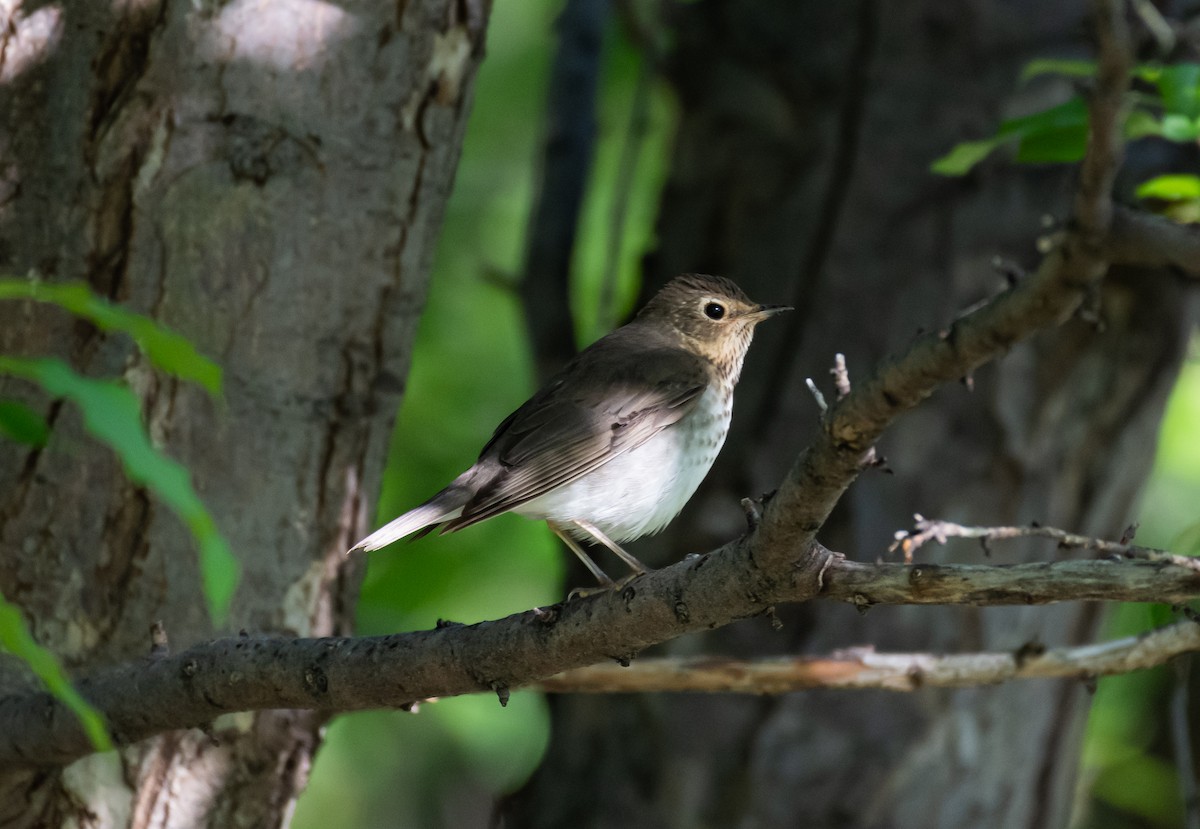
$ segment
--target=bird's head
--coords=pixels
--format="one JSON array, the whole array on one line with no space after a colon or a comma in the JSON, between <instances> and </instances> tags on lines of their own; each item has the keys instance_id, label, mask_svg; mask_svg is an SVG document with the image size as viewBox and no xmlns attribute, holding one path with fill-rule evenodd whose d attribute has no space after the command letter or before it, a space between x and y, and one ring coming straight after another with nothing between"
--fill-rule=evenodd
<instances>
[{"instance_id":1,"label":"bird's head","mask_svg":"<svg viewBox=\"0 0 1200 829\"><path fill-rule=\"evenodd\" d=\"M684 274L671 279L646 305L638 315L638 321L656 325L664 325L683 339L685 344L718 366L731 368L737 373L751 341L754 328L760 322L780 312L792 309L787 306L754 303L733 281L723 277L700 274Z\"/></svg>"}]
</instances>

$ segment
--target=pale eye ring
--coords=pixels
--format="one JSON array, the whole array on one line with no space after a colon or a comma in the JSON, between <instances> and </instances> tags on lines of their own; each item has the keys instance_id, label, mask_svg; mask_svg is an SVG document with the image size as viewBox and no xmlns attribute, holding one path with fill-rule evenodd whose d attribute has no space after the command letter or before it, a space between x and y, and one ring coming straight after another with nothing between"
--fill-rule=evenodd
<instances>
[{"instance_id":1,"label":"pale eye ring","mask_svg":"<svg viewBox=\"0 0 1200 829\"><path fill-rule=\"evenodd\" d=\"M715 320L721 320L726 315L726 309L724 305L720 303L711 301L706 303L703 310L705 315L710 319Z\"/></svg>"}]
</instances>

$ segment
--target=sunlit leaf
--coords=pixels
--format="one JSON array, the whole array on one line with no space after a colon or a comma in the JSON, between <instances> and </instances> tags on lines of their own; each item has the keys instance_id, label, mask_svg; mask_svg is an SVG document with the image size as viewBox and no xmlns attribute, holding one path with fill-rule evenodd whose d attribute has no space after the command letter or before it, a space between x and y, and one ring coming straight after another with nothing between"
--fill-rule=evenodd
<instances>
[{"instance_id":1,"label":"sunlit leaf","mask_svg":"<svg viewBox=\"0 0 1200 829\"><path fill-rule=\"evenodd\" d=\"M1156 84L1163 72L1163 66L1159 64L1138 64L1132 71L1132 75L1136 78L1150 84Z\"/></svg>"},{"instance_id":2,"label":"sunlit leaf","mask_svg":"<svg viewBox=\"0 0 1200 829\"><path fill-rule=\"evenodd\" d=\"M1184 174L1170 174L1155 177L1139 185L1136 191L1137 197L1158 199L1166 201L1178 201L1194 199L1200 199L1200 176Z\"/></svg>"},{"instance_id":3,"label":"sunlit leaf","mask_svg":"<svg viewBox=\"0 0 1200 829\"><path fill-rule=\"evenodd\" d=\"M21 403L14 401L0 400L0 435L21 443L36 447L42 447L47 443L49 435L49 426L41 415Z\"/></svg>"},{"instance_id":4,"label":"sunlit leaf","mask_svg":"<svg viewBox=\"0 0 1200 829\"><path fill-rule=\"evenodd\" d=\"M240 568L210 514L193 488L187 469L154 448L142 424L138 399L123 385L114 381L90 379L75 373L66 363L54 358L26 359L0 356L0 372L36 382L53 395L67 399L79 407L83 414L85 426L92 435L113 449L121 459L129 479L148 488L171 507L191 530L199 545L203 591L214 623L219 626L224 622L240 575Z\"/></svg>"},{"instance_id":5,"label":"sunlit leaf","mask_svg":"<svg viewBox=\"0 0 1200 829\"><path fill-rule=\"evenodd\" d=\"M150 318L130 311L99 296L83 283L48 283L30 280L0 279L0 299L25 299L54 304L91 322L104 331L119 331L130 335L155 366L179 378L197 383L215 397L221 394L221 370L219 366L199 353L188 339L162 326Z\"/></svg>"},{"instance_id":6,"label":"sunlit leaf","mask_svg":"<svg viewBox=\"0 0 1200 829\"><path fill-rule=\"evenodd\" d=\"M23 660L43 683L49 692L71 710L79 719L93 747L99 751L110 750L113 746L102 715L83 698L71 683L61 665L53 654L37 644L32 637L19 610L0 595L0 647Z\"/></svg>"},{"instance_id":7,"label":"sunlit leaf","mask_svg":"<svg viewBox=\"0 0 1200 829\"><path fill-rule=\"evenodd\" d=\"M1180 113L1168 113L1163 116L1160 129L1162 137L1174 142L1185 143L1194 141L1200 138L1200 118L1194 119Z\"/></svg>"},{"instance_id":8,"label":"sunlit leaf","mask_svg":"<svg viewBox=\"0 0 1200 829\"><path fill-rule=\"evenodd\" d=\"M1073 77L1090 77L1096 74L1096 62L1088 60L1054 59L1035 59L1026 64L1020 75L1021 82L1025 82L1037 76L1048 74L1055 74Z\"/></svg>"},{"instance_id":9,"label":"sunlit leaf","mask_svg":"<svg viewBox=\"0 0 1200 829\"><path fill-rule=\"evenodd\" d=\"M960 176L964 175L985 158L997 147L1004 143L1005 139L996 138L977 141L965 142L958 144L948 153L932 162L930 171L945 176Z\"/></svg>"},{"instance_id":10,"label":"sunlit leaf","mask_svg":"<svg viewBox=\"0 0 1200 829\"><path fill-rule=\"evenodd\" d=\"M1075 96L1063 104L1002 123L993 138L959 144L931 165L932 171L944 175L963 175L999 146L1014 139L1019 142L1017 160L1026 163L1051 163L1074 162L1082 158L1086 149L1089 113L1083 96ZM1178 143L1200 140L1200 63L1182 63L1168 66L1140 65L1133 70L1133 75L1155 87L1159 95L1143 91L1130 93L1135 105L1130 109L1124 128L1126 138L1133 139L1156 135ZM1096 64L1092 61L1057 59L1038 59L1027 64L1020 75L1023 81L1043 74L1057 74L1072 77L1087 77L1095 74ZM1160 103L1164 113L1161 119L1156 116Z\"/></svg>"}]
</instances>

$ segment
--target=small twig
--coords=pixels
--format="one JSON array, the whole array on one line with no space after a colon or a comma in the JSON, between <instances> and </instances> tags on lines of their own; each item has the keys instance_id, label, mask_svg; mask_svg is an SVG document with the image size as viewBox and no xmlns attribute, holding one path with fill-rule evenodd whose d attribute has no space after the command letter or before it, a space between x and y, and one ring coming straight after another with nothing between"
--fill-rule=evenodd
<instances>
[{"instance_id":1,"label":"small twig","mask_svg":"<svg viewBox=\"0 0 1200 829\"><path fill-rule=\"evenodd\" d=\"M829 407L824 396L815 383L811 378L806 378L805 383L812 394L823 416L828 412Z\"/></svg>"},{"instance_id":2,"label":"small twig","mask_svg":"<svg viewBox=\"0 0 1200 829\"><path fill-rule=\"evenodd\" d=\"M1010 288L1014 287L1027 277L1028 273L1017 263L999 256L994 256L991 261L992 267L1004 277L1008 287Z\"/></svg>"},{"instance_id":3,"label":"small twig","mask_svg":"<svg viewBox=\"0 0 1200 829\"><path fill-rule=\"evenodd\" d=\"M150 656L157 659L167 656L170 652L168 639L164 624L161 620L157 620L150 626L151 642Z\"/></svg>"},{"instance_id":4,"label":"small twig","mask_svg":"<svg viewBox=\"0 0 1200 829\"><path fill-rule=\"evenodd\" d=\"M825 589L825 576L830 567L837 561L845 558L842 554L825 549L824 553L826 557L816 576L818 594Z\"/></svg>"},{"instance_id":5,"label":"small twig","mask_svg":"<svg viewBox=\"0 0 1200 829\"><path fill-rule=\"evenodd\" d=\"M1061 548L1088 549L1105 556L1167 562L1200 569L1200 560L1153 548L1142 547L1128 543L1136 526L1128 528L1121 543L1081 535L1050 527L1034 525L1023 527L1010 526L988 527L965 526L946 521L926 519L917 513L914 517L914 532L898 531L895 535L895 540L888 548L889 552L902 551L907 563L912 563L912 553L932 539L943 545L948 538L967 538L985 541L997 541L1021 538L1044 538L1056 541Z\"/></svg>"},{"instance_id":6,"label":"small twig","mask_svg":"<svg viewBox=\"0 0 1200 829\"><path fill-rule=\"evenodd\" d=\"M1174 50L1177 39L1171 25L1162 15L1156 6L1149 0L1131 0L1131 5L1145 27L1156 41L1160 55L1167 56Z\"/></svg>"},{"instance_id":7,"label":"small twig","mask_svg":"<svg viewBox=\"0 0 1200 829\"><path fill-rule=\"evenodd\" d=\"M746 518L748 530L753 531L757 528L761 521L761 510L760 503L749 497L740 499L740 503Z\"/></svg>"},{"instance_id":8,"label":"small twig","mask_svg":"<svg viewBox=\"0 0 1200 829\"><path fill-rule=\"evenodd\" d=\"M833 376L837 393L837 400L841 400L847 397L851 392L851 387L845 357L843 353L836 353L835 358L834 366L830 371L831 375Z\"/></svg>"},{"instance_id":9,"label":"small twig","mask_svg":"<svg viewBox=\"0 0 1200 829\"><path fill-rule=\"evenodd\" d=\"M860 607L888 604L1034 605L1066 601L1128 601L1185 604L1200 596L1200 561L1177 555L1165 561L1145 558L1109 558L1001 565L881 563L866 565L848 559L830 566L820 597L846 602Z\"/></svg>"},{"instance_id":10,"label":"small twig","mask_svg":"<svg viewBox=\"0 0 1200 829\"><path fill-rule=\"evenodd\" d=\"M1149 267L1170 267L1193 277L1200 277L1200 227L1175 223L1166 218L1142 211L1118 206L1114 211L1112 228L1107 243L1107 253L1113 262Z\"/></svg>"},{"instance_id":11,"label":"small twig","mask_svg":"<svg viewBox=\"0 0 1200 829\"><path fill-rule=\"evenodd\" d=\"M1085 255L1093 256L1106 241L1113 217L1112 192L1115 178L1123 157L1125 112L1132 59L1129 31L1124 15L1124 3L1117 0L1092 0L1093 18L1098 48L1096 83L1088 102L1090 131L1087 151L1081 163L1074 203L1074 219L1080 235L1068 239L1068 245L1077 244ZM1102 261L1092 263L1092 268L1103 270L1108 264Z\"/></svg>"},{"instance_id":12,"label":"small twig","mask_svg":"<svg viewBox=\"0 0 1200 829\"><path fill-rule=\"evenodd\" d=\"M936 655L928 653L884 654L869 648L856 648L822 657L791 657L749 661L725 658L641 659L626 668L598 665L564 672L541 682L539 687L550 692L603 693L680 691L761 694L776 694L815 688L870 689L914 691L924 687L975 687L1021 679L1044 678L1073 678L1082 680L1158 666L1179 655L1200 650L1200 627L1189 622L1173 624L1144 634L1092 645L1034 650L1023 648L1013 652Z\"/></svg>"}]
</instances>

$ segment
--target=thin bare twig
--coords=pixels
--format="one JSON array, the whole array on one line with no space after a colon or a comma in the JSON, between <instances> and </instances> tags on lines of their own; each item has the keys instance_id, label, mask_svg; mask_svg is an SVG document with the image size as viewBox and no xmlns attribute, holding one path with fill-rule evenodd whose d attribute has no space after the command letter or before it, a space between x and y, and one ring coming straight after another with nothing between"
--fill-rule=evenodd
<instances>
[{"instance_id":1,"label":"thin bare twig","mask_svg":"<svg viewBox=\"0 0 1200 829\"><path fill-rule=\"evenodd\" d=\"M829 566L820 596L854 604L864 610L876 604L932 604L1025 605L1072 601L1133 601L1181 604L1200 596L1200 560L1169 556L1164 560L1135 558L1035 562L1006 565L862 563L843 559Z\"/></svg>"},{"instance_id":2,"label":"thin bare twig","mask_svg":"<svg viewBox=\"0 0 1200 829\"><path fill-rule=\"evenodd\" d=\"M820 411L823 417L828 412L829 408L828 404L824 396L812 378L805 378L806 385L817 404Z\"/></svg>"},{"instance_id":3,"label":"thin bare twig","mask_svg":"<svg viewBox=\"0 0 1200 829\"><path fill-rule=\"evenodd\" d=\"M870 648L855 648L823 657L790 657L748 661L728 658L644 659L624 668L608 663L565 672L538 683L540 688L552 692L603 693L652 692L708 692L762 694L777 694L816 688L863 689L914 691L924 687L976 687L1023 679L1067 678L1088 679L1159 666L1178 656L1200 650L1200 624L1185 621L1143 634L1094 645L1048 649L1025 646L1013 652L940 655L925 653L878 653Z\"/></svg>"},{"instance_id":4,"label":"thin bare twig","mask_svg":"<svg viewBox=\"0 0 1200 829\"><path fill-rule=\"evenodd\" d=\"M851 388L846 361L844 354L839 352L835 356L834 367L829 371L834 379L838 400L841 400L850 395Z\"/></svg>"},{"instance_id":5,"label":"thin bare twig","mask_svg":"<svg viewBox=\"0 0 1200 829\"><path fill-rule=\"evenodd\" d=\"M1177 39L1171 25L1164 17L1151 0L1131 0L1131 5L1145 27L1156 40L1160 55L1167 56L1174 50Z\"/></svg>"},{"instance_id":6,"label":"thin bare twig","mask_svg":"<svg viewBox=\"0 0 1200 829\"><path fill-rule=\"evenodd\" d=\"M1112 225L1106 245L1107 254L1114 263L1137 265L1147 267L1170 267L1193 277L1200 277L1200 226L1180 224L1154 214L1117 206L1114 211Z\"/></svg>"},{"instance_id":7,"label":"thin bare twig","mask_svg":"<svg viewBox=\"0 0 1200 829\"><path fill-rule=\"evenodd\" d=\"M888 548L890 552L902 550L906 563L912 563L912 553L931 540L945 545L947 538L963 538L984 541L1000 541L1027 538L1042 538L1056 541L1060 548L1069 548L1091 550L1101 555L1157 561L1168 561L1183 567L1195 568L1200 572L1200 560L1190 557L1176 555L1166 551L1134 545L1124 540L1116 542L1080 535L1056 528L1034 525L1024 527L1014 526L980 527L962 525L947 521L926 519L917 513L914 517L914 532L900 531L895 534L895 541Z\"/></svg>"}]
</instances>

